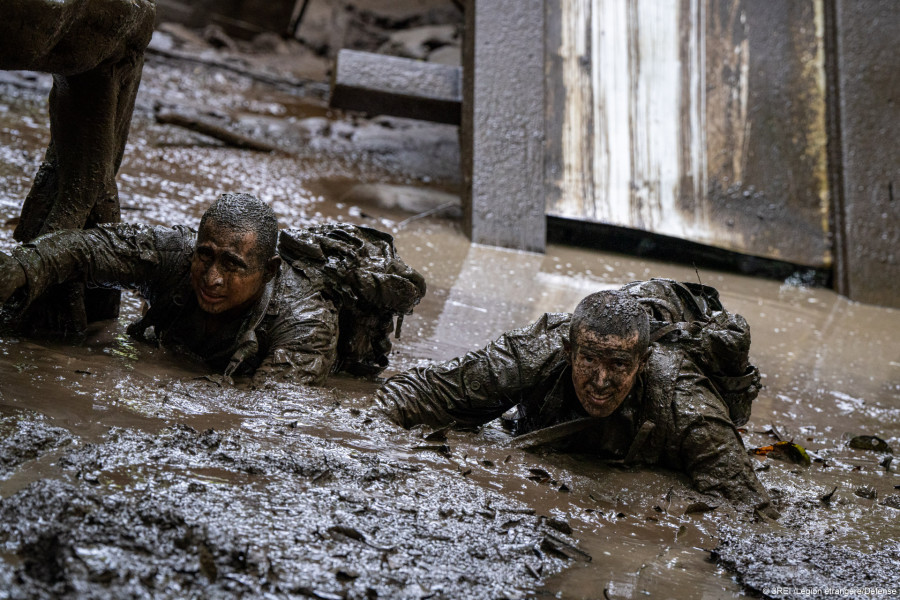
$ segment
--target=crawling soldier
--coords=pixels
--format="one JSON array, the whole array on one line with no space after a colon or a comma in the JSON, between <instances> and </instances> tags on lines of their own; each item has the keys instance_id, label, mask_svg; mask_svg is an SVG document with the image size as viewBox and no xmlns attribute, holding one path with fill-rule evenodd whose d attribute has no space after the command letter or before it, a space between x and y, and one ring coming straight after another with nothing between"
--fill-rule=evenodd
<instances>
[{"instance_id":1,"label":"crawling soldier","mask_svg":"<svg viewBox=\"0 0 900 600\"><path fill-rule=\"evenodd\" d=\"M664 279L627 285L623 290L598 292L583 299L572 314L546 314L529 327L508 332L487 346L439 365L416 369L391 377L376 394L379 410L405 428L421 423L436 426L450 424L479 425L503 415L519 433L540 437L561 449L623 460L627 464L658 464L688 473L696 489L777 517L765 488L759 482L729 412L743 422L749 414L749 403L758 391L759 374L748 362L738 366L739 373L719 373L719 380L748 386L732 408L712 381L718 379L697 366L701 361L708 370L712 363L689 351L689 344L671 341L683 334L686 339L702 340L703 350L720 348L722 353L749 350L749 331L742 317L713 310L681 284ZM661 337L651 344L651 315ZM688 297L703 304L703 308L692 308L679 297ZM708 319L691 323L671 323L687 319ZM716 293L710 300L721 310ZM702 332L716 331L718 338Z\"/></svg>"},{"instance_id":2,"label":"crawling soldier","mask_svg":"<svg viewBox=\"0 0 900 600\"><path fill-rule=\"evenodd\" d=\"M182 225L171 228L121 224L104 225L88 230L65 230L45 235L15 249L11 257L0 252L0 300L6 312L17 316L54 284L76 280L97 287L137 290L150 306L141 319L127 328L130 335L188 352L227 376L252 374L256 384L269 377L307 384L322 384L329 373L338 369L357 374L374 374L386 367L394 316L409 313L425 292L424 278L396 257L391 237L374 229L335 224L279 232L276 216L269 206L249 194L223 194L203 215L198 233Z\"/></svg>"}]
</instances>

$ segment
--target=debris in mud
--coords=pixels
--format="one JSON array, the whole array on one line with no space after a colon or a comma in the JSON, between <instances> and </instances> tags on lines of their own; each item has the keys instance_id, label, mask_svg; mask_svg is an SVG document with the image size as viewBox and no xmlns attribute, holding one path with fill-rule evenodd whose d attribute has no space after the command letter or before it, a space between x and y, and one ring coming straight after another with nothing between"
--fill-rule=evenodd
<instances>
[{"instance_id":1,"label":"debris in mud","mask_svg":"<svg viewBox=\"0 0 900 600\"><path fill-rule=\"evenodd\" d=\"M0 418L0 480L9 477L17 467L28 461L35 459L52 450L70 444L73 440L73 436L65 429L48 425L45 418L41 415L34 413L20 413Z\"/></svg>"},{"instance_id":2,"label":"debris in mud","mask_svg":"<svg viewBox=\"0 0 900 600\"><path fill-rule=\"evenodd\" d=\"M831 588L847 590L867 588L900 589L900 549L895 540L873 541L856 547L832 540L833 528L825 531L811 526L808 509L795 509L784 512L780 525L765 525L754 529L731 523L720 523L718 530L719 544L711 553L713 559L733 572L744 586L755 593L765 593L766 597L792 599L809 598L802 590Z\"/></svg>"},{"instance_id":3,"label":"debris in mud","mask_svg":"<svg viewBox=\"0 0 900 600\"><path fill-rule=\"evenodd\" d=\"M880 504L888 507L900 510L900 495L894 494L885 497Z\"/></svg>"},{"instance_id":4,"label":"debris in mud","mask_svg":"<svg viewBox=\"0 0 900 600\"><path fill-rule=\"evenodd\" d=\"M765 456L773 459L800 465L805 467L809 467L811 463L811 459L805 449L799 445L792 442L780 441L773 445L755 448L750 451L752 454Z\"/></svg>"},{"instance_id":5,"label":"debris in mud","mask_svg":"<svg viewBox=\"0 0 900 600\"><path fill-rule=\"evenodd\" d=\"M825 494L820 497L820 501L826 504L830 504L834 495L837 490L836 485L831 491Z\"/></svg>"},{"instance_id":6,"label":"debris in mud","mask_svg":"<svg viewBox=\"0 0 900 600\"><path fill-rule=\"evenodd\" d=\"M877 452L893 453L893 449L888 444L885 440L873 435L860 435L852 437L847 445L851 448L861 450L867 450Z\"/></svg>"},{"instance_id":7,"label":"debris in mud","mask_svg":"<svg viewBox=\"0 0 900 600\"><path fill-rule=\"evenodd\" d=\"M378 454L352 451L338 443L287 428L276 419L267 425L259 420L251 430L202 431L178 424L156 434L113 427L102 442L64 450L58 465L72 483L45 478L0 501L0 521L11 525L0 532L0 543L11 560L0 562L0 587L15 597L71 596L156 598L257 596L297 594L323 598L407 597L408 586L429 590L455 590L470 597L500 597L507 594L526 596L535 584L520 580L534 558L531 549L545 542L559 551L547 555L535 572L550 573L561 570L563 557L586 560L570 540L542 532L534 511L447 473L405 468L383 460ZM518 512L516 520L527 527L503 527L501 513ZM266 430L278 431L277 445L263 435ZM48 429L60 440L65 430ZM483 518L499 524L485 527ZM477 571L479 578L461 578ZM504 505L485 512L494 503Z\"/></svg>"},{"instance_id":8,"label":"debris in mud","mask_svg":"<svg viewBox=\"0 0 900 600\"><path fill-rule=\"evenodd\" d=\"M716 505L712 505L702 501L698 501L689 504L684 510L684 515L703 513L714 511L719 507Z\"/></svg>"},{"instance_id":9,"label":"debris in mud","mask_svg":"<svg viewBox=\"0 0 900 600\"><path fill-rule=\"evenodd\" d=\"M449 446L445 444L427 444L425 445L420 445L410 448L415 451L429 451L437 453L444 456L451 456L451 450Z\"/></svg>"},{"instance_id":10,"label":"debris in mud","mask_svg":"<svg viewBox=\"0 0 900 600\"><path fill-rule=\"evenodd\" d=\"M424 441L443 442L447 440L447 433L453 424L437 429L430 433L423 436Z\"/></svg>"},{"instance_id":11,"label":"debris in mud","mask_svg":"<svg viewBox=\"0 0 900 600\"><path fill-rule=\"evenodd\" d=\"M540 549L550 555L565 559L587 562L591 562L593 557L579 548L551 534L546 534L540 545Z\"/></svg>"},{"instance_id":12,"label":"debris in mud","mask_svg":"<svg viewBox=\"0 0 900 600\"><path fill-rule=\"evenodd\" d=\"M877 491L873 487L867 486L861 486L854 491L854 494L862 498L873 500L877 499Z\"/></svg>"},{"instance_id":13,"label":"debris in mud","mask_svg":"<svg viewBox=\"0 0 900 600\"><path fill-rule=\"evenodd\" d=\"M549 518L545 518L545 522L547 526L560 532L567 535L572 535L573 531L569 523L561 519L551 517Z\"/></svg>"}]
</instances>

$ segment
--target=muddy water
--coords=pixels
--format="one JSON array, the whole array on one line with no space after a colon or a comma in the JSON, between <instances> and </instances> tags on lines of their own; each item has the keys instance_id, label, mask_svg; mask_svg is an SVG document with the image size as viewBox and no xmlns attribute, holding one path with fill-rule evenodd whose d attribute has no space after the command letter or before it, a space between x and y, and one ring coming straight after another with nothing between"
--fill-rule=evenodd
<instances>
[{"instance_id":1,"label":"muddy water","mask_svg":"<svg viewBox=\"0 0 900 600\"><path fill-rule=\"evenodd\" d=\"M139 301L127 294L120 321L100 324L82 341L0 339L0 414L4 441L0 487L4 522L18 525L3 541L0 583L31 582L19 590L104 596L257 595L328 597L515 597L547 595L565 598L729 598L780 586L876 584L899 587L900 553L897 464L886 462L887 454L848 448L852 434L876 435L900 449L900 312L848 302L827 290L806 288L801 275L782 283L557 246L541 256L470 245L454 221L345 201L357 183L379 182L445 190L455 186L447 165L410 167L403 152L381 154L344 143L355 136L370 144L374 129L330 113L319 104L212 70L149 63L145 74L128 153L119 178L125 220L196 225L204 207L222 191L250 191L271 203L286 226L337 218L393 231L402 257L426 276L430 290L396 343L389 373L459 355L548 311L570 311L585 293L655 276L703 282L719 288L726 306L746 316L753 329L753 358L765 375L764 386L743 437L749 448L789 439L810 450L811 467L758 458L759 475L784 515L778 524L762 523L724 507L698 513L697 498L680 476L668 472L618 469L584 457L507 450L505 434L492 424L478 432L448 432L446 442L423 441L423 431L401 432L366 415L377 382L336 377L325 390L222 388L202 367L127 339L123 327L139 313ZM13 222L46 143L45 76L0 85L0 244L9 249ZM239 152L199 135L154 124L150 110L156 101L206 106L213 110L279 120L292 155ZM566 559L548 548L548 535L572 543ZM316 129L308 119L332 119L330 130ZM772 597L797 597L791 592L768 592Z\"/></svg>"}]
</instances>

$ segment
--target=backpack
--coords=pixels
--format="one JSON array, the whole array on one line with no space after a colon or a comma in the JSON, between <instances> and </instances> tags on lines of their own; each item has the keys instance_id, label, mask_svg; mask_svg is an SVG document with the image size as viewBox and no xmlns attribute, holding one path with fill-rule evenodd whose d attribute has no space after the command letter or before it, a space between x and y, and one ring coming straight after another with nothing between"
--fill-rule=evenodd
<instances>
[{"instance_id":1,"label":"backpack","mask_svg":"<svg viewBox=\"0 0 900 600\"><path fill-rule=\"evenodd\" d=\"M758 395L761 386L759 370L749 361L750 335L749 325L741 315L727 312L720 301L718 291L713 287L700 284L680 282L668 279L656 278L647 281L635 282L623 286L622 291L634 297L650 315L651 342L684 350L711 382L726 404L732 422L737 426L744 425L749 419L752 403Z\"/></svg>"},{"instance_id":2,"label":"backpack","mask_svg":"<svg viewBox=\"0 0 900 600\"><path fill-rule=\"evenodd\" d=\"M390 335L392 331L399 338L403 317L411 312L425 294L425 278L398 258L391 235L372 228L341 223L334 223L299 229L280 230L277 252L287 263L300 270L323 289L325 294L334 302L339 312L336 368L357 375L376 375L388 365L387 355L391 348ZM392 320L396 316L396 327Z\"/></svg>"}]
</instances>

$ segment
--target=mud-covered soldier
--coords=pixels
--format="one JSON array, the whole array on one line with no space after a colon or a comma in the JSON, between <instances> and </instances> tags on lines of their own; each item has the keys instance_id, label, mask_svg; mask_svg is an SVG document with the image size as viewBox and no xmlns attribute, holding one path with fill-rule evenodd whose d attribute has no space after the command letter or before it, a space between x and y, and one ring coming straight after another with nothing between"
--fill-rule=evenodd
<instances>
[{"instance_id":1,"label":"mud-covered soldier","mask_svg":"<svg viewBox=\"0 0 900 600\"><path fill-rule=\"evenodd\" d=\"M583 299L572 314L546 314L531 326L506 333L486 347L436 366L417 368L390 378L376 395L380 411L402 426L455 424L473 426L503 416L505 425L537 443L547 443L561 450L591 454L632 464L656 464L686 472L698 491L777 517L765 488L760 484L729 412L729 406L686 349L677 343L651 342L650 312L662 310L666 321L681 321L687 309L671 288L677 283L654 279L623 290L598 292ZM724 347L746 336L746 352L749 348L749 332L742 317L721 312L733 327L724 326ZM738 367L751 375L743 383L750 384L742 411L749 417L749 401L757 394L758 372Z\"/></svg>"},{"instance_id":2,"label":"mud-covered soldier","mask_svg":"<svg viewBox=\"0 0 900 600\"><path fill-rule=\"evenodd\" d=\"M47 234L15 249L11 257L0 253L0 298L8 312L19 314L54 283L81 280L89 286L137 290L149 306L144 315L127 329L131 336L195 355L226 376L252 375L255 383L278 378L305 384L322 384L329 372L340 369L359 374L373 374L386 367L394 315L409 313L424 293L423 278L395 257L390 236L374 230L337 224L279 232L276 216L269 206L249 194L224 194L203 214L198 233L184 226L168 227L123 224L105 225L89 230L67 230ZM291 263L283 259L283 248L306 250L287 254Z\"/></svg>"}]
</instances>

